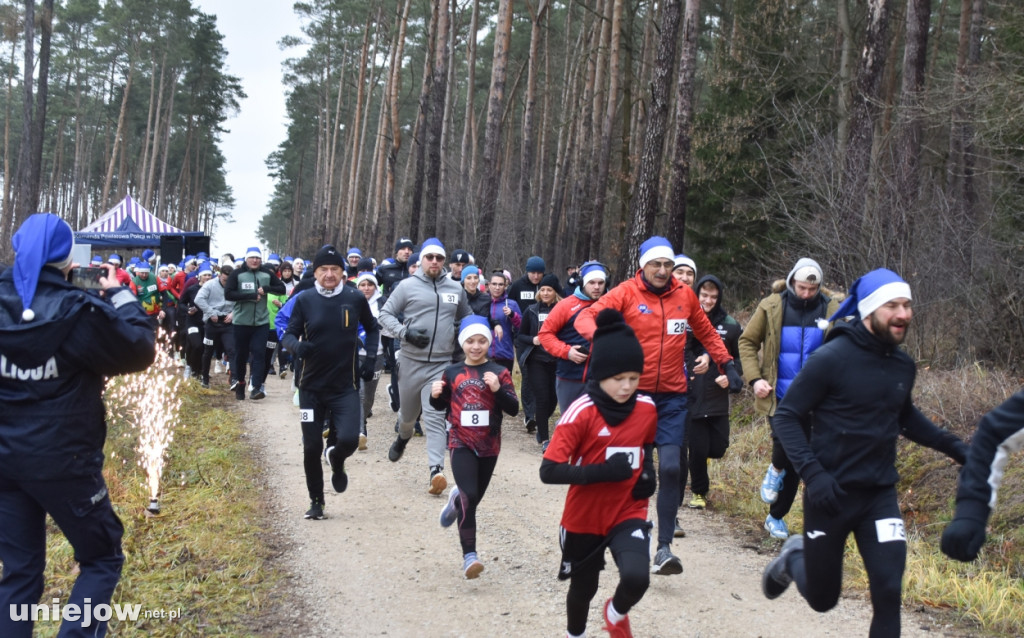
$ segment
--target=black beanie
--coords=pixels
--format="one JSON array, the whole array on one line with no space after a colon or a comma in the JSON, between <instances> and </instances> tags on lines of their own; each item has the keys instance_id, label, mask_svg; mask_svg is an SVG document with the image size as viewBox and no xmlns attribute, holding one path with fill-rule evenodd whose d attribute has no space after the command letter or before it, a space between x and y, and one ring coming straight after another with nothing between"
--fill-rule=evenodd
<instances>
[{"instance_id":1,"label":"black beanie","mask_svg":"<svg viewBox=\"0 0 1024 638\"><path fill-rule=\"evenodd\" d=\"M539 287L547 286L553 288L557 293L561 294L561 288L559 282L558 277L552 273L548 273L542 278L540 282Z\"/></svg>"},{"instance_id":2,"label":"black beanie","mask_svg":"<svg viewBox=\"0 0 1024 638\"><path fill-rule=\"evenodd\" d=\"M599 381L626 372L635 372L642 373L644 368L644 355L643 350L631 327L626 324L623 315L614 309L603 309L597 316L595 321L597 328L594 334L590 358L587 369L587 377Z\"/></svg>"},{"instance_id":3,"label":"black beanie","mask_svg":"<svg viewBox=\"0 0 1024 638\"><path fill-rule=\"evenodd\" d=\"M314 257L312 270L314 271L321 266L333 265L343 268L347 265L344 258L333 245L326 245L319 250Z\"/></svg>"}]
</instances>

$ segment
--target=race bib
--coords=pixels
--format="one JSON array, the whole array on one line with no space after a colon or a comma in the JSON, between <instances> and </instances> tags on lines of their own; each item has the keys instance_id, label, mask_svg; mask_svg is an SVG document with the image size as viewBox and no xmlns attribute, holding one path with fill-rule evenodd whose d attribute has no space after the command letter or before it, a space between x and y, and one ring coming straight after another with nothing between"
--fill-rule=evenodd
<instances>
[{"instance_id":1,"label":"race bib","mask_svg":"<svg viewBox=\"0 0 1024 638\"><path fill-rule=\"evenodd\" d=\"M678 335L685 334L688 323L687 319L669 319L667 322L666 332L670 335Z\"/></svg>"},{"instance_id":2,"label":"race bib","mask_svg":"<svg viewBox=\"0 0 1024 638\"><path fill-rule=\"evenodd\" d=\"M213 346L214 344L212 338L204 338L203 340L203 344L207 346Z\"/></svg>"},{"instance_id":3,"label":"race bib","mask_svg":"<svg viewBox=\"0 0 1024 638\"><path fill-rule=\"evenodd\" d=\"M459 296L455 294L449 293L445 293L440 295L442 302L448 304L458 304Z\"/></svg>"},{"instance_id":4,"label":"race bib","mask_svg":"<svg viewBox=\"0 0 1024 638\"><path fill-rule=\"evenodd\" d=\"M152 293L157 292L158 288L157 285L154 284L147 287L147 292Z\"/></svg>"},{"instance_id":5,"label":"race bib","mask_svg":"<svg viewBox=\"0 0 1024 638\"><path fill-rule=\"evenodd\" d=\"M547 319L548 315L548 313L540 313L538 314L539 322L542 323Z\"/></svg>"},{"instance_id":6,"label":"race bib","mask_svg":"<svg viewBox=\"0 0 1024 638\"><path fill-rule=\"evenodd\" d=\"M535 291L522 291L520 297L523 300L531 300L535 299Z\"/></svg>"},{"instance_id":7,"label":"race bib","mask_svg":"<svg viewBox=\"0 0 1024 638\"><path fill-rule=\"evenodd\" d=\"M466 427L485 427L489 426L489 419L490 413L486 410L474 410L470 411L463 411L461 414L461 426Z\"/></svg>"},{"instance_id":8,"label":"race bib","mask_svg":"<svg viewBox=\"0 0 1024 638\"><path fill-rule=\"evenodd\" d=\"M906 538L904 526L904 521L900 518L889 518L885 519L880 519L875 521L877 537L879 543L894 542L894 541L905 542Z\"/></svg>"},{"instance_id":9,"label":"race bib","mask_svg":"<svg viewBox=\"0 0 1024 638\"><path fill-rule=\"evenodd\" d=\"M300 409L299 413L300 415L300 422L305 423L310 423L314 422L314 409Z\"/></svg>"},{"instance_id":10,"label":"race bib","mask_svg":"<svg viewBox=\"0 0 1024 638\"><path fill-rule=\"evenodd\" d=\"M268 340L266 344L266 348L272 350L276 349L277 343L276 341L270 341Z\"/></svg>"},{"instance_id":11,"label":"race bib","mask_svg":"<svg viewBox=\"0 0 1024 638\"><path fill-rule=\"evenodd\" d=\"M240 289L247 291L252 291L256 290L255 282L240 282Z\"/></svg>"},{"instance_id":12,"label":"race bib","mask_svg":"<svg viewBox=\"0 0 1024 638\"><path fill-rule=\"evenodd\" d=\"M189 327L187 331L188 334L198 334L199 332L199 328L194 326L193 327ZM211 344L212 346L212 341Z\"/></svg>"},{"instance_id":13,"label":"race bib","mask_svg":"<svg viewBox=\"0 0 1024 638\"><path fill-rule=\"evenodd\" d=\"M626 453L628 455L632 469L639 469L640 465L641 451L641 447L614 447L610 446L606 448L606 462L613 455L620 452Z\"/></svg>"}]
</instances>

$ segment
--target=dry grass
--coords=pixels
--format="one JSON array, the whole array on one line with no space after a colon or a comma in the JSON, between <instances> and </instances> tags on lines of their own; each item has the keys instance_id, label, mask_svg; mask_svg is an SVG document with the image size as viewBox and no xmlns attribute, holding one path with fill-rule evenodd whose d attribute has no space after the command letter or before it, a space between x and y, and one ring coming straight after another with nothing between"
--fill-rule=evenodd
<instances>
[{"instance_id":1,"label":"dry grass","mask_svg":"<svg viewBox=\"0 0 1024 638\"><path fill-rule=\"evenodd\" d=\"M181 610L181 619L173 621L154 619L110 623L112 634L124 636L254 635L253 618L268 606L268 595L281 576L266 565L270 552L262 535L263 506L253 460L243 438L238 417L224 409L222 394L202 390L192 381L181 394L184 423L178 427L168 453L161 493L162 513L154 518L145 511L149 498L142 469L135 464L136 431L129 423L109 422L106 475L112 500L125 528L123 544L127 561L113 603L141 604L143 610ZM66 599L77 573L69 545L51 521L48 548L47 588L42 600ZM37 636L52 636L58 629L57 623L37 623Z\"/></svg>"},{"instance_id":2,"label":"dry grass","mask_svg":"<svg viewBox=\"0 0 1024 638\"><path fill-rule=\"evenodd\" d=\"M1020 635L1024 606L1024 461L1021 454L1010 460L999 495L999 503L990 521L989 538L979 559L967 566L947 558L939 550L939 539L954 510L957 467L935 452L900 439L898 465L901 479L897 486L908 534L908 559L904 582L904 603L949 609L953 617L991 635ZM733 404L731 444L725 459L709 463L713 509L730 517L765 549L773 551L782 542L771 539L760 529L768 510L756 491L771 455L771 439L767 419L754 416L749 392ZM935 422L968 440L980 417L1021 387L1019 380L1002 373L974 366L952 371L920 370L914 402ZM843 573L846 586L867 592L867 579L853 539L849 539ZM802 532L802 508L799 496L788 519L791 533Z\"/></svg>"}]
</instances>

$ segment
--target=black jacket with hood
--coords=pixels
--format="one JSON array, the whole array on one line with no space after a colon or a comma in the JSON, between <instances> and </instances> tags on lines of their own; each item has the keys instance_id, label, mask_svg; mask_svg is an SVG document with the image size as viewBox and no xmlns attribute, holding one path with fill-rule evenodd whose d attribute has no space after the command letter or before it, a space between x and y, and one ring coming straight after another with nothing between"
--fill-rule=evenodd
<instances>
[{"instance_id":1,"label":"black jacket with hood","mask_svg":"<svg viewBox=\"0 0 1024 638\"><path fill-rule=\"evenodd\" d=\"M712 360L706 373L697 375L693 373L697 357L706 353L706 349L692 333L688 331L685 352L688 378L689 416L698 418L730 415L729 389L721 387L714 382L717 377L724 374ZM739 323L722 308L723 286L719 279L712 275L706 275L697 282L697 294L705 283L710 282L718 289L719 297L711 312L706 314L718 333L730 355L737 364L737 372L742 373L738 366L739 362L738 341L742 329Z\"/></svg>"}]
</instances>

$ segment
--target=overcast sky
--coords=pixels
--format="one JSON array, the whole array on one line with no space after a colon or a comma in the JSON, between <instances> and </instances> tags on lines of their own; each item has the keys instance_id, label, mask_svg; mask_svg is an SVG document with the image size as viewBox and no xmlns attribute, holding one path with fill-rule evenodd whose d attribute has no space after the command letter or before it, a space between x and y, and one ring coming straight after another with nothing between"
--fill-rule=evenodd
<instances>
[{"instance_id":1,"label":"overcast sky","mask_svg":"<svg viewBox=\"0 0 1024 638\"><path fill-rule=\"evenodd\" d=\"M227 182L232 189L236 205L233 213L234 223L219 223L212 237L211 253L214 257L229 251L239 256L250 246L260 245L257 236L259 221L266 211L274 187L264 161L286 137L285 89L281 83L282 71L281 63L287 58L300 55L295 49L282 51L277 44L286 35L301 36L300 23L292 8L291 0L194 0L194 5L203 12L217 16L217 29L224 37L224 45L227 51L227 72L241 79L243 90L247 96L240 104L240 113L223 123L228 132L222 135L221 147L226 159Z\"/></svg>"}]
</instances>

